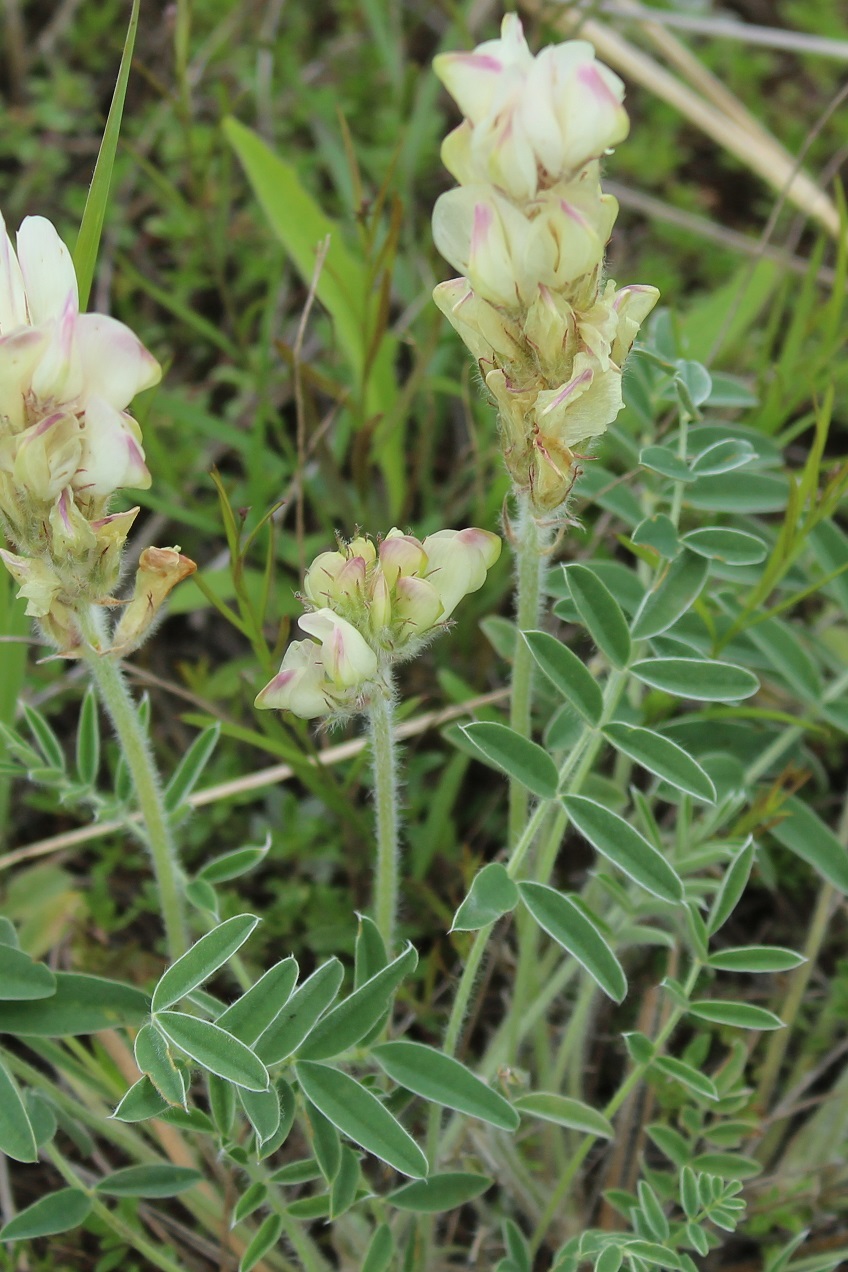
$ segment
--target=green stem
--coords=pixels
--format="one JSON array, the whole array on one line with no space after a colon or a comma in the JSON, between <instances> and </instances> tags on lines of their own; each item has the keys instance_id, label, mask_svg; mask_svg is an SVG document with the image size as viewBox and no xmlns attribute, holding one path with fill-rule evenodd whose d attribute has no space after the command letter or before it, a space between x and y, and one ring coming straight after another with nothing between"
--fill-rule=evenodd
<instances>
[{"instance_id":1,"label":"green stem","mask_svg":"<svg viewBox=\"0 0 848 1272\"><path fill-rule=\"evenodd\" d=\"M109 657L100 612L92 607L89 614L79 613L87 644L84 655L103 705L112 722L129 770L146 833L145 837L151 856L165 930L169 957L173 962L187 950L188 941L183 902L183 882L171 829L165 808L161 785L148 739L119 662Z\"/></svg>"},{"instance_id":2,"label":"green stem","mask_svg":"<svg viewBox=\"0 0 848 1272\"><path fill-rule=\"evenodd\" d=\"M46 1151L51 1161L68 1185L86 1193L91 1200L93 1212L120 1238L162 1272L185 1272L184 1266L174 1261L142 1233L119 1217L116 1213L109 1209L83 1181L71 1165L52 1144Z\"/></svg>"},{"instance_id":3,"label":"green stem","mask_svg":"<svg viewBox=\"0 0 848 1272\"><path fill-rule=\"evenodd\" d=\"M587 1134L571 1158L550 1199L530 1241L531 1256L535 1256L545 1237L551 1222L563 1208L574 1180L582 1164L598 1137L592 1134ZM631 1093L643 1078L654 1058L659 1055L687 1008L676 1004L654 1042L652 1059L646 1063L637 1064L626 1077L603 1110L603 1115L609 1120L615 1115ZM687 999L695 988L702 964L696 962L691 969L683 991Z\"/></svg>"},{"instance_id":4,"label":"green stem","mask_svg":"<svg viewBox=\"0 0 848 1272\"><path fill-rule=\"evenodd\" d=\"M511 687L510 726L523 737L529 737L531 732L532 686L534 662L531 652L521 634L538 627L543 585L547 562L544 552L546 542L532 513L527 496L519 496L519 513L516 524L516 621L517 629L514 650ZM527 789L516 779L510 779L508 841L512 845L518 840L527 818L529 798Z\"/></svg>"},{"instance_id":5,"label":"green stem","mask_svg":"<svg viewBox=\"0 0 848 1272\"><path fill-rule=\"evenodd\" d=\"M385 693L376 692L369 706L369 720L377 828L377 863L375 889L375 920L390 956L394 945L397 912L399 861L400 854L397 779L397 759L393 728L393 687L388 683Z\"/></svg>"}]
</instances>

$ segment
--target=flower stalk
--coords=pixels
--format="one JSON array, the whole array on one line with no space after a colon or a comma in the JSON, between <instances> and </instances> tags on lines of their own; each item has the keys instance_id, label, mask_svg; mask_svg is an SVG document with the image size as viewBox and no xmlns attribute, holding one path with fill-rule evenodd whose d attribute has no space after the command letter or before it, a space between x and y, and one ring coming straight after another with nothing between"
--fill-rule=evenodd
<instances>
[{"instance_id":1,"label":"flower stalk","mask_svg":"<svg viewBox=\"0 0 848 1272\"><path fill-rule=\"evenodd\" d=\"M390 958L394 949L398 902L400 854L400 825L398 791L398 765L393 726L393 687L387 683L384 693L374 692L369 703L368 716L373 772L377 838L377 854L375 892L375 920Z\"/></svg>"}]
</instances>

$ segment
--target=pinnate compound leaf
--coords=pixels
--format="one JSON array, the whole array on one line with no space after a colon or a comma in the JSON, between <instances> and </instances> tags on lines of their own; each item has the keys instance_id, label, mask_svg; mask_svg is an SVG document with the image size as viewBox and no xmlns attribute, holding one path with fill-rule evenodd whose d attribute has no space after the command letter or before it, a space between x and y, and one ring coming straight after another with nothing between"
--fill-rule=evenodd
<instances>
[{"instance_id":1,"label":"pinnate compound leaf","mask_svg":"<svg viewBox=\"0 0 848 1272\"><path fill-rule=\"evenodd\" d=\"M239 1264L239 1272L250 1272L273 1247L279 1242L283 1229L283 1220L281 1216L276 1214L270 1214L262 1223L248 1245Z\"/></svg>"},{"instance_id":2,"label":"pinnate compound leaf","mask_svg":"<svg viewBox=\"0 0 848 1272\"><path fill-rule=\"evenodd\" d=\"M269 1085L269 1076L265 1066L255 1053L237 1039L213 1023L172 1011L162 1011L155 1016L157 1024L172 1043L203 1068L241 1087L255 1091L265 1091Z\"/></svg>"},{"instance_id":3,"label":"pinnate compound leaf","mask_svg":"<svg viewBox=\"0 0 848 1272\"><path fill-rule=\"evenodd\" d=\"M298 965L293 956L289 956L273 966L252 986L217 1018L216 1024L251 1047L277 1017L289 1000L298 976Z\"/></svg>"},{"instance_id":4,"label":"pinnate compound leaf","mask_svg":"<svg viewBox=\"0 0 848 1272\"><path fill-rule=\"evenodd\" d=\"M724 949L709 956L707 963L710 967L720 970L756 973L772 973L789 971L806 961L804 956L788 948L773 946L751 946Z\"/></svg>"},{"instance_id":5,"label":"pinnate compound leaf","mask_svg":"<svg viewBox=\"0 0 848 1272\"><path fill-rule=\"evenodd\" d=\"M706 1021L742 1028L761 1030L771 1030L785 1027L778 1016L768 1010L758 1006L729 1000L716 1000L693 1000L688 1007L689 1014Z\"/></svg>"},{"instance_id":6,"label":"pinnate compound leaf","mask_svg":"<svg viewBox=\"0 0 848 1272\"><path fill-rule=\"evenodd\" d=\"M389 1007L393 994L406 976L411 974L417 966L418 956L413 946L409 944L404 952L325 1015L311 1032L298 1052L302 1058L317 1060L329 1058L349 1049L362 1039L381 1019Z\"/></svg>"},{"instance_id":7,"label":"pinnate compound leaf","mask_svg":"<svg viewBox=\"0 0 848 1272\"><path fill-rule=\"evenodd\" d=\"M475 876L468 894L459 907L453 920L450 931L473 931L486 926L514 909L519 899L518 889L503 865L496 861L487 865Z\"/></svg>"},{"instance_id":8,"label":"pinnate compound leaf","mask_svg":"<svg viewBox=\"0 0 848 1272\"><path fill-rule=\"evenodd\" d=\"M16 1083L4 1064L0 1061L0 1152L18 1162L35 1162L38 1157L37 1143L34 1130Z\"/></svg>"},{"instance_id":9,"label":"pinnate compound leaf","mask_svg":"<svg viewBox=\"0 0 848 1272\"><path fill-rule=\"evenodd\" d=\"M262 1033L255 1046L256 1053L265 1064L272 1065L280 1062L295 1052L336 997L344 976L343 966L336 957L319 966L294 993L269 1027Z\"/></svg>"},{"instance_id":10,"label":"pinnate compound leaf","mask_svg":"<svg viewBox=\"0 0 848 1272\"><path fill-rule=\"evenodd\" d=\"M389 1193L386 1200L399 1209L422 1213L440 1213L454 1209L471 1201L483 1194L494 1182L487 1176L463 1172L446 1172L432 1175L426 1179L413 1181Z\"/></svg>"},{"instance_id":11,"label":"pinnate compound leaf","mask_svg":"<svg viewBox=\"0 0 848 1272\"><path fill-rule=\"evenodd\" d=\"M77 1188L64 1188L41 1198L11 1219L0 1231L0 1241L15 1241L59 1234L75 1228L85 1221L91 1210L93 1203L87 1194Z\"/></svg>"},{"instance_id":12,"label":"pinnate compound leaf","mask_svg":"<svg viewBox=\"0 0 848 1272\"><path fill-rule=\"evenodd\" d=\"M257 915L245 914L228 919L201 938L162 975L154 991L151 1007L153 1012L157 1012L177 1002L206 980L236 952L252 933L259 921Z\"/></svg>"},{"instance_id":13,"label":"pinnate compound leaf","mask_svg":"<svg viewBox=\"0 0 848 1272\"><path fill-rule=\"evenodd\" d=\"M36 1000L0 1002L0 1033L11 1033L23 1036L61 1037L74 1036L122 1027L138 1027L149 1013L150 1000L142 991L133 986L108 979L81 973L56 972L56 990L50 997Z\"/></svg>"},{"instance_id":14,"label":"pinnate compound leaf","mask_svg":"<svg viewBox=\"0 0 848 1272\"><path fill-rule=\"evenodd\" d=\"M56 993L57 985L56 977L45 964L34 961L23 951L10 945L0 944L0 1001L33 1001L51 997Z\"/></svg>"},{"instance_id":15,"label":"pinnate compound leaf","mask_svg":"<svg viewBox=\"0 0 848 1272\"><path fill-rule=\"evenodd\" d=\"M534 630L521 633L537 664L547 678L574 709L591 725L598 725L603 711L603 696L597 681L582 661L575 653L549 633Z\"/></svg>"},{"instance_id":16,"label":"pinnate compound leaf","mask_svg":"<svg viewBox=\"0 0 848 1272\"><path fill-rule=\"evenodd\" d=\"M716 560L728 565L740 566L757 564L764 560L768 551L767 546L759 537L747 532L721 527L703 527L689 532L683 536L682 541L689 550L707 558Z\"/></svg>"},{"instance_id":17,"label":"pinnate compound leaf","mask_svg":"<svg viewBox=\"0 0 848 1272\"><path fill-rule=\"evenodd\" d=\"M492 722L476 722L461 727L461 731L474 747L508 776L515 779L533 793L542 798L551 799L555 796L558 784L558 772L554 762L544 749L532 741L523 737L508 726Z\"/></svg>"},{"instance_id":18,"label":"pinnate compound leaf","mask_svg":"<svg viewBox=\"0 0 848 1272\"><path fill-rule=\"evenodd\" d=\"M716 800L715 788L708 774L689 753L670 739L649 729L620 722L613 722L604 727L603 733L617 749L640 765L677 788L701 800L712 803Z\"/></svg>"},{"instance_id":19,"label":"pinnate compound leaf","mask_svg":"<svg viewBox=\"0 0 848 1272\"><path fill-rule=\"evenodd\" d=\"M721 661L696 658L672 658L645 659L632 664L631 671L638 679L652 687L681 698L702 701L737 701L751 696L759 690L759 681L753 673L742 667Z\"/></svg>"},{"instance_id":20,"label":"pinnate compound leaf","mask_svg":"<svg viewBox=\"0 0 848 1272\"><path fill-rule=\"evenodd\" d=\"M202 1180L202 1174L195 1169L166 1163L151 1165L131 1166L113 1172L99 1181L95 1187L96 1193L107 1196L147 1198L164 1198L178 1195Z\"/></svg>"},{"instance_id":21,"label":"pinnate compound leaf","mask_svg":"<svg viewBox=\"0 0 848 1272\"><path fill-rule=\"evenodd\" d=\"M611 1122L603 1114L581 1101L555 1093L536 1092L523 1095L516 1099L515 1106L524 1115L534 1117L605 1139L613 1139L615 1133Z\"/></svg>"},{"instance_id":22,"label":"pinnate compound leaf","mask_svg":"<svg viewBox=\"0 0 848 1272\"><path fill-rule=\"evenodd\" d=\"M301 1061L296 1066L297 1078L305 1095L340 1132L369 1152L401 1172L414 1178L426 1178L428 1171L427 1159L421 1149L377 1097L345 1073L312 1061Z\"/></svg>"},{"instance_id":23,"label":"pinnate compound leaf","mask_svg":"<svg viewBox=\"0 0 848 1272\"><path fill-rule=\"evenodd\" d=\"M783 807L789 811L790 815L773 827L771 833L782 845L812 866L829 882L841 892L848 894L848 853L827 825L808 805L792 795Z\"/></svg>"},{"instance_id":24,"label":"pinnate compound leaf","mask_svg":"<svg viewBox=\"0 0 848 1272\"><path fill-rule=\"evenodd\" d=\"M412 1041L400 1040L377 1045L371 1052L375 1060L395 1082L423 1098L478 1118L502 1129L513 1131L519 1126L519 1117L510 1103L457 1060L429 1046Z\"/></svg>"},{"instance_id":25,"label":"pinnate compound leaf","mask_svg":"<svg viewBox=\"0 0 848 1272\"><path fill-rule=\"evenodd\" d=\"M568 896L546 885L533 882L522 882L518 884L522 899L537 923L580 963L599 986L613 1001L621 1002L627 994L627 980L619 962L598 928L589 918L584 909Z\"/></svg>"},{"instance_id":26,"label":"pinnate compound leaf","mask_svg":"<svg viewBox=\"0 0 848 1272\"><path fill-rule=\"evenodd\" d=\"M708 932L713 935L721 928L736 908L746 888L753 864L756 850L753 839L749 838L742 846L726 870L715 898L707 923Z\"/></svg>"},{"instance_id":27,"label":"pinnate compound leaf","mask_svg":"<svg viewBox=\"0 0 848 1272\"><path fill-rule=\"evenodd\" d=\"M684 550L670 565L655 590L648 592L632 624L632 637L637 640L648 639L668 630L684 614L688 611L701 592L709 572L709 562L705 558Z\"/></svg>"},{"instance_id":28,"label":"pinnate compound leaf","mask_svg":"<svg viewBox=\"0 0 848 1272\"><path fill-rule=\"evenodd\" d=\"M629 661L631 652L631 641L627 623L618 602L594 570L584 565L571 564L563 568L565 577L575 606L587 630L598 648L613 665L619 668L625 667Z\"/></svg>"},{"instance_id":29,"label":"pinnate compound leaf","mask_svg":"<svg viewBox=\"0 0 848 1272\"><path fill-rule=\"evenodd\" d=\"M594 846L596 850L647 891L662 900L675 904L683 899L683 885L678 875L655 847L621 817L585 796L569 795L563 797L562 802L574 826Z\"/></svg>"}]
</instances>

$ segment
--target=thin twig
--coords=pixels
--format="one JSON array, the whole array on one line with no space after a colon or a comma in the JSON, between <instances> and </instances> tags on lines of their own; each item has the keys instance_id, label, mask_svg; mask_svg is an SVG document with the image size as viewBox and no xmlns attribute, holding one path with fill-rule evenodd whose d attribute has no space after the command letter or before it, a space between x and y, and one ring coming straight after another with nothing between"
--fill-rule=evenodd
<instances>
[{"instance_id":1,"label":"thin twig","mask_svg":"<svg viewBox=\"0 0 848 1272\"><path fill-rule=\"evenodd\" d=\"M138 821L138 816L134 815L124 819L113 819L59 834L22 847L0 856L0 870L87 843L124 829L128 823ZM200 807L288 780L296 775L294 770L289 764L278 764L241 777L193 792L186 801L194 808ZM394 732L397 739L413 737L473 713L481 707L503 702L508 696L508 690L504 689L477 696L465 703L426 713L400 724ZM342 762L359 754L366 745L366 738L355 738L324 750L305 761L311 765L327 766Z\"/></svg>"}]
</instances>

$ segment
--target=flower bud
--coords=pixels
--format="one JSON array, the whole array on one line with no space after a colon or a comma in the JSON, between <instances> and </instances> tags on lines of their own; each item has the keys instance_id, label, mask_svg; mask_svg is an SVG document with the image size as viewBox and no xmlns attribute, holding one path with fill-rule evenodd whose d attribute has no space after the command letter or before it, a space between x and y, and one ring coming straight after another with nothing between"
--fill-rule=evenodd
<instances>
[{"instance_id":1,"label":"flower bud","mask_svg":"<svg viewBox=\"0 0 848 1272\"><path fill-rule=\"evenodd\" d=\"M50 511L49 517L52 539L52 550L55 557L78 557L91 552L97 544L97 536L92 526L77 507L71 488L66 486L59 495Z\"/></svg>"},{"instance_id":2,"label":"flower bud","mask_svg":"<svg viewBox=\"0 0 848 1272\"><path fill-rule=\"evenodd\" d=\"M63 588L55 570L41 560L23 557L4 549L0 549L0 558L13 578L19 585L18 598L27 600L26 613L31 616L41 618L48 614Z\"/></svg>"},{"instance_id":3,"label":"flower bud","mask_svg":"<svg viewBox=\"0 0 848 1272\"><path fill-rule=\"evenodd\" d=\"M400 576L407 576L419 573L427 565L427 556L421 543L411 535L405 535L394 527L379 544L379 556L380 566L389 588L393 587Z\"/></svg>"},{"instance_id":4,"label":"flower bud","mask_svg":"<svg viewBox=\"0 0 848 1272\"><path fill-rule=\"evenodd\" d=\"M398 638L398 645L425 637L434 627L446 617L440 593L431 581L413 576L408 576L397 579L395 602L393 608L393 618L399 627Z\"/></svg>"}]
</instances>

